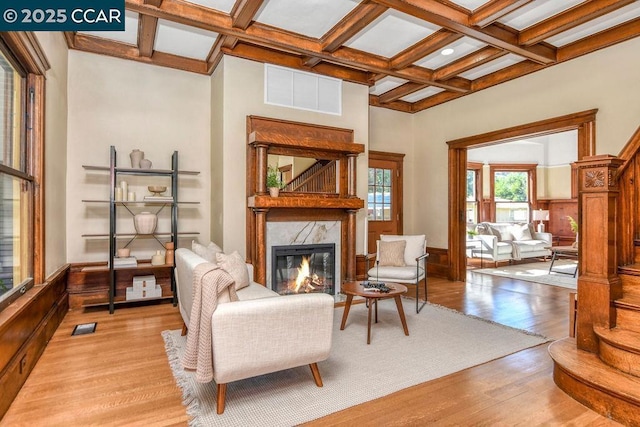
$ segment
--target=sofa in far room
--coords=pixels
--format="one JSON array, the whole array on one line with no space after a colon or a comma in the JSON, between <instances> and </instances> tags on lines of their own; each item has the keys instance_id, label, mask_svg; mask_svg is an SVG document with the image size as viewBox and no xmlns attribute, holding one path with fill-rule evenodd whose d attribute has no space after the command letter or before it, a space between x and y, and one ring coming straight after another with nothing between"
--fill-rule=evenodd
<instances>
[{"instance_id":1,"label":"sofa in far room","mask_svg":"<svg viewBox=\"0 0 640 427\"><path fill-rule=\"evenodd\" d=\"M472 256L490 260L496 262L517 260L529 258L535 258L551 256L552 237L552 233L540 232L535 231L534 225L529 223L494 223L484 222L477 224L475 231L477 232L476 238L480 243L476 249L472 250Z\"/></svg>"}]
</instances>

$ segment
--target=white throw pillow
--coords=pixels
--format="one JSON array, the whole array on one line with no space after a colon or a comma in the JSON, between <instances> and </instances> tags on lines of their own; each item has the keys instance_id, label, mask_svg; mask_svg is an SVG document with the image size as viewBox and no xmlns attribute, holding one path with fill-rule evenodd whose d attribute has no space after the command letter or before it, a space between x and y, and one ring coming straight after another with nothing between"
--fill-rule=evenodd
<instances>
[{"instance_id":1,"label":"white throw pillow","mask_svg":"<svg viewBox=\"0 0 640 427\"><path fill-rule=\"evenodd\" d=\"M513 224L510 229L511 233L516 241L521 241L532 240L532 237L529 226L528 224Z\"/></svg>"},{"instance_id":2,"label":"white throw pillow","mask_svg":"<svg viewBox=\"0 0 640 427\"><path fill-rule=\"evenodd\" d=\"M426 238L424 234L420 235L380 235L380 240L388 242L391 241L397 241L401 240L406 242L406 246L404 254L404 263L408 266L414 266L416 262L416 258L424 254L425 252Z\"/></svg>"},{"instance_id":3,"label":"white throw pillow","mask_svg":"<svg viewBox=\"0 0 640 427\"><path fill-rule=\"evenodd\" d=\"M192 242L192 251L209 262L215 264L216 264L216 254L223 252L221 248L217 245L211 241L207 246L200 244L194 240Z\"/></svg>"},{"instance_id":4,"label":"white throw pillow","mask_svg":"<svg viewBox=\"0 0 640 427\"><path fill-rule=\"evenodd\" d=\"M236 250L232 254L228 255L221 252L216 254L216 259L219 267L226 271L234 279L235 285L235 289L238 290L243 288L249 286L250 282L248 271L245 261Z\"/></svg>"},{"instance_id":5,"label":"white throw pillow","mask_svg":"<svg viewBox=\"0 0 640 427\"><path fill-rule=\"evenodd\" d=\"M406 240L399 240L397 241L378 241L379 262L378 266L385 266L404 267L405 265L404 254L406 246Z\"/></svg>"}]
</instances>

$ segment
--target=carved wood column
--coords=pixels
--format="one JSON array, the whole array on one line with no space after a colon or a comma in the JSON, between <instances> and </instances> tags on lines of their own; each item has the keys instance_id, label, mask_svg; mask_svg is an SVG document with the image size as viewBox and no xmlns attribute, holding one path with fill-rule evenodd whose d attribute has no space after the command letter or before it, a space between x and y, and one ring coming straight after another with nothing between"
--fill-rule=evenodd
<instances>
[{"instance_id":1,"label":"carved wood column","mask_svg":"<svg viewBox=\"0 0 640 427\"><path fill-rule=\"evenodd\" d=\"M256 246L255 250L256 254L256 259L252 261L254 262L254 281L266 286L266 230L266 217L269 209L261 208L254 208L256 220L255 230L256 234Z\"/></svg>"},{"instance_id":2,"label":"carved wood column","mask_svg":"<svg viewBox=\"0 0 640 427\"><path fill-rule=\"evenodd\" d=\"M579 349L595 353L598 351L598 341L593 329L594 326L615 327L615 316L611 305L611 301L622 296L621 283L617 273L616 233L618 220L617 201L619 190L616 178L616 170L624 161L609 155L589 156L577 162L578 170L579 204L579 240L578 311L576 341Z\"/></svg>"},{"instance_id":3,"label":"carved wood column","mask_svg":"<svg viewBox=\"0 0 640 427\"><path fill-rule=\"evenodd\" d=\"M348 197L356 197L357 193L356 178L356 166L357 154L347 154L348 171L347 176L348 174Z\"/></svg>"},{"instance_id":4,"label":"carved wood column","mask_svg":"<svg viewBox=\"0 0 640 427\"><path fill-rule=\"evenodd\" d=\"M355 243L356 239L356 215L358 211L357 209L347 210L347 243L346 264L345 279L347 282L356 280L356 247Z\"/></svg>"},{"instance_id":5,"label":"carved wood column","mask_svg":"<svg viewBox=\"0 0 640 427\"><path fill-rule=\"evenodd\" d=\"M255 144L256 156L256 195L263 195L267 194L266 181L267 170L268 162L267 158L268 150L268 145L262 144Z\"/></svg>"}]
</instances>

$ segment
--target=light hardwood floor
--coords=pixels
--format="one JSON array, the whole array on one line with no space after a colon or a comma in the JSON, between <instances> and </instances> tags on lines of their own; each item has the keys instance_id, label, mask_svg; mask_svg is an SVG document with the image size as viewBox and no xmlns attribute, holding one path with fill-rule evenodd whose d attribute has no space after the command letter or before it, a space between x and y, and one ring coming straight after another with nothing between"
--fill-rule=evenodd
<instances>
[{"instance_id":1,"label":"light hardwood floor","mask_svg":"<svg viewBox=\"0 0 640 427\"><path fill-rule=\"evenodd\" d=\"M103 310L69 312L29 378L0 424L4 426L79 425L186 425L188 419L165 355L160 331L181 328L181 319L177 309L168 304L121 308L112 315ZM517 425L618 425L572 400L556 387L552 378L552 363L545 344L362 404L309 423L308 426L363 425L403 426L438 425L508 426ZM466 283L434 279L429 281L429 301L506 325L546 335L554 340L568 335L568 289L470 273ZM89 335L70 337L74 324L98 321L97 333ZM420 359L406 369L419 369Z\"/></svg>"}]
</instances>

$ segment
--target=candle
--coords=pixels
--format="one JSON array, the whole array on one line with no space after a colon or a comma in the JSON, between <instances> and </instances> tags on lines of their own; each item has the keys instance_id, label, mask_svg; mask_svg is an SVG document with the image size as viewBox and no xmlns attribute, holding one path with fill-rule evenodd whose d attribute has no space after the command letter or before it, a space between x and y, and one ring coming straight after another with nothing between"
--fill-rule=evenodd
<instances>
[{"instance_id":1,"label":"candle","mask_svg":"<svg viewBox=\"0 0 640 427\"><path fill-rule=\"evenodd\" d=\"M117 187L115 189L115 201L122 201L123 196L122 189L123 188Z\"/></svg>"}]
</instances>

